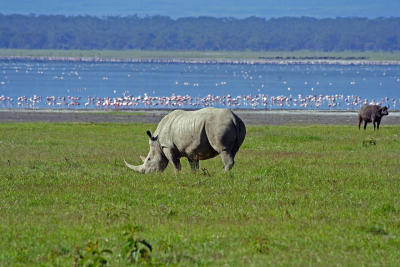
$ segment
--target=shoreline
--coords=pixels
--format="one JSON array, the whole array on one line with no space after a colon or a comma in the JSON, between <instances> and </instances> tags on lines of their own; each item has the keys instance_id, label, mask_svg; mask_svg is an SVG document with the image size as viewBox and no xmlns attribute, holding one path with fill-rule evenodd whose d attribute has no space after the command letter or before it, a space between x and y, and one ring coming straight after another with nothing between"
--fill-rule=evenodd
<instances>
[{"instance_id":1,"label":"shoreline","mask_svg":"<svg viewBox=\"0 0 400 267\"><path fill-rule=\"evenodd\" d=\"M400 65L400 60L380 60L358 59L350 59L314 58L298 58L300 59L292 58L281 58L273 59L265 58L243 59L224 59L190 58L156 58L158 57L150 58L143 58L129 57L125 58L121 57L86 57L64 56L0 56L0 61L22 61L45 62L63 62L86 63L147 63L170 64L235 64L258 65Z\"/></svg>"},{"instance_id":2,"label":"shoreline","mask_svg":"<svg viewBox=\"0 0 400 267\"><path fill-rule=\"evenodd\" d=\"M149 123L156 124L167 114L174 109L155 109L147 110L143 109L118 111L110 110L74 110L26 109L15 110L11 109L0 109L0 123L35 122L42 122L55 123L59 122L88 123ZM248 125L322 125L351 125L358 126L357 111L329 111L283 110L249 110L231 109ZM382 126L389 125L400 125L400 111L389 112L389 116L385 116L382 120Z\"/></svg>"}]
</instances>

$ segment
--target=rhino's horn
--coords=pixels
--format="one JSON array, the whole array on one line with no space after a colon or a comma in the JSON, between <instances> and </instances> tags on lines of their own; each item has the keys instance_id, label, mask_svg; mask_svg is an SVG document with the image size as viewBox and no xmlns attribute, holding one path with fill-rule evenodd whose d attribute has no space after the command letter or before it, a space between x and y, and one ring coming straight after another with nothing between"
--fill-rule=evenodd
<instances>
[{"instance_id":1,"label":"rhino's horn","mask_svg":"<svg viewBox=\"0 0 400 267\"><path fill-rule=\"evenodd\" d=\"M145 172L144 169L143 165L135 166L130 164L125 161L125 160L124 158L125 165L129 168L137 172L143 173Z\"/></svg>"}]
</instances>

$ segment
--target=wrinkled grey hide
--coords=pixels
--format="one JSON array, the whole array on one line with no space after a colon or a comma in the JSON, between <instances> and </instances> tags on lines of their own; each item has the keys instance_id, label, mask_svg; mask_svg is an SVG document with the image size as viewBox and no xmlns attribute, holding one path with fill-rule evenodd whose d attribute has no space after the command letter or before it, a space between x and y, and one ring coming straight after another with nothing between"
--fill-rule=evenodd
<instances>
[{"instance_id":1,"label":"wrinkled grey hide","mask_svg":"<svg viewBox=\"0 0 400 267\"><path fill-rule=\"evenodd\" d=\"M386 106L382 107L378 105L364 105L366 106L362 106L358 114L359 125L358 126L360 130L360 127L363 120L364 122L364 129L365 131L368 122L372 122L374 126L374 130L377 128L379 130L380 123L383 116L388 115L388 109Z\"/></svg>"},{"instance_id":2,"label":"wrinkled grey hide","mask_svg":"<svg viewBox=\"0 0 400 267\"><path fill-rule=\"evenodd\" d=\"M229 170L234 166L234 158L245 138L246 133L246 129L244 124L240 118L230 110L214 108L209 107L200 110L192 111L175 110L167 115L160 121L153 135L149 129L147 132L149 139L150 150L142 165L136 166L131 165L124 161L128 167L138 172L145 173L150 173L156 171L163 171L167 166L170 161L176 170L181 170L180 157L187 157L193 171L199 169L199 160L206 160L221 154L225 172Z\"/></svg>"}]
</instances>

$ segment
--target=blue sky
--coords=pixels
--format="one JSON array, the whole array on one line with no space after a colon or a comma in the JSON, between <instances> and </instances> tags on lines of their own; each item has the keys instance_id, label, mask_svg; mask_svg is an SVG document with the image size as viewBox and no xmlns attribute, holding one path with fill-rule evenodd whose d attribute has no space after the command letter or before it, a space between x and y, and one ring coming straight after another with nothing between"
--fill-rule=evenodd
<instances>
[{"instance_id":1,"label":"blue sky","mask_svg":"<svg viewBox=\"0 0 400 267\"><path fill-rule=\"evenodd\" d=\"M400 0L321 0L201 0L122 0L0 0L0 13L5 14L52 14L75 15L110 16L124 16L136 14L140 16L153 15L158 15L169 16L173 18L205 16L242 18L252 16L264 17L266 18L288 16L308 16L320 18L331 17L367 17L371 18L382 17L400 17Z\"/></svg>"}]
</instances>

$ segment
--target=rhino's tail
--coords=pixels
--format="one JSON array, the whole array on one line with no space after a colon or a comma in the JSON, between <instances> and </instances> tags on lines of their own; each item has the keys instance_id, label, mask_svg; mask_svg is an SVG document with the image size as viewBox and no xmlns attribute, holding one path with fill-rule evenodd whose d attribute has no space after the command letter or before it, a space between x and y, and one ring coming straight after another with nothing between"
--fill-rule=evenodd
<instances>
[{"instance_id":1,"label":"rhino's tail","mask_svg":"<svg viewBox=\"0 0 400 267\"><path fill-rule=\"evenodd\" d=\"M238 151L240 147L244 141L246 133L246 129L245 125L241 119L235 114L233 113L235 119L233 121L234 124L236 129L236 141L233 147L233 148L232 152L234 156Z\"/></svg>"}]
</instances>

